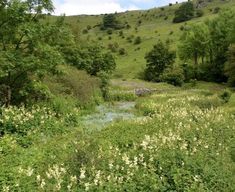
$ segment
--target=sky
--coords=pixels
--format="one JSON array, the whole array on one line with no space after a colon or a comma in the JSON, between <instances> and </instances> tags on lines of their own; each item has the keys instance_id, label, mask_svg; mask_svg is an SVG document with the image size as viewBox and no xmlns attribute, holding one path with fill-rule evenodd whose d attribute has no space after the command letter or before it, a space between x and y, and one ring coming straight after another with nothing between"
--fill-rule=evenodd
<instances>
[{"instance_id":1,"label":"sky","mask_svg":"<svg viewBox=\"0 0 235 192\"><path fill-rule=\"evenodd\" d=\"M92 14L102 14L106 13L123 12L129 10L134 10L147 9L167 5L170 3L175 3L177 0L52 0L54 4L55 8L55 10L54 14L57 15L65 14L66 15L71 15ZM179 2L186 1L184 0L178 0L178 3Z\"/></svg>"}]
</instances>

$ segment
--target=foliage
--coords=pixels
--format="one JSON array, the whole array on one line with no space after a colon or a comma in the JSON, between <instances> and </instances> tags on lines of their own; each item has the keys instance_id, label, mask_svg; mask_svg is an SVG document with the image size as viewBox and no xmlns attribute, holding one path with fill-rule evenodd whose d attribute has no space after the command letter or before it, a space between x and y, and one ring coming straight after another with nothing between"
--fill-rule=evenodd
<instances>
[{"instance_id":1,"label":"foliage","mask_svg":"<svg viewBox=\"0 0 235 192\"><path fill-rule=\"evenodd\" d=\"M228 61L225 66L225 72L228 77L228 81L231 86L235 86L235 44L233 44L229 47L228 56Z\"/></svg>"},{"instance_id":2,"label":"foliage","mask_svg":"<svg viewBox=\"0 0 235 192\"><path fill-rule=\"evenodd\" d=\"M232 95L232 92L230 90L226 89L227 90L224 90L222 94L221 93L220 97L225 103L228 103Z\"/></svg>"},{"instance_id":3,"label":"foliage","mask_svg":"<svg viewBox=\"0 0 235 192\"><path fill-rule=\"evenodd\" d=\"M101 96L99 86L100 88L100 83L98 78L92 77L89 75L84 71L80 71L73 67L64 66L60 66L61 74L53 77L46 77L45 81L44 82L48 87L50 91L57 99L61 97L65 97L68 101L70 97L74 99L77 107L87 107L90 105L95 105L98 101ZM61 112L63 109L63 104L61 107ZM53 103L55 98L52 98Z\"/></svg>"},{"instance_id":4,"label":"foliage","mask_svg":"<svg viewBox=\"0 0 235 192\"><path fill-rule=\"evenodd\" d=\"M159 41L153 48L149 53L147 53L145 58L147 62L145 73L145 77L147 80L154 81L161 81L160 76L166 68L171 66L174 62L175 56L175 52L169 50L169 49L168 45L163 43Z\"/></svg>"},{"instance_id":5,"label":"foliage","mask_svg":"<svg viewBox=\"0 0 235 192\"><path fill-rule=\"evenodd\" d=\"M190 1L185 3L184 3L178 8L179 9L175 11L175 16L173 20L174 23L178 23L190 20L194 17L194 12L195 12L194 8L194 4Z\"/></svg>"},{"instance_id":6,"label":"foliage","mask_svg":"<svg viewBox=\"0 0 235 192\"><path fill-rule=\"evenodd\" d=\"M85 47L81 50L78 51L78 55L79 55L77 62L73 64L79 69L82 69L87 71L88 74L95 76L97 76L99 72L103 72L112 73L113 71L116 67L116 63L113 55L109 52L105 52L101 46L97 46L93 45L95 46L89 46Z\"/></svg>"},{"instance_id":7,"label":"foliage","mask_svg":"<svg viewBox=\"0 0 235 192\"><path fill-rule=\"evenodd\" d=\"M194 62L195 71L195 75L198 79L214 81L219 82L223 82L227 80L224 71L225 64L227 60L226 53L230 44L229 35L232 28L234 19L234 15L235 15L233 11L227 10L228 11L221 12L217 18L213 20L198 24L191 25L187 30L185 30L180 40L179 50L179 54L180 58L187 62L188 58Z\"/></svg>"},{"instance_id":8,"label":"foliage","mask_svg":"<svg viewBox=\"0 0 235 192\"><path fill-rule=\"evenodd\" d=\"M51 1L46 0L40 1L4 1L0 9L0 31L1 41L0 46L1 50L0 57L0 84L6 88L1 94L4 95L2 102L8 106L12 103L17 104L24 101L25 98L23 92L32 90L27 88L32 84L32 80L38 79L37 77L41 78L48 73L56 73L56 65L63 63L63 58L58 48L63 41L58 37L60 37L59 28L63 31L62 23L61 19L54 24L50 24L43 21L43 13L53 11L53 7ZM63 39L67 41L67 38Z\"/></svg>"},{"instance_id":9,"label":"foliage","mask_svg":"<svg viewBox=\"0 0 235 192\"><path fill-rule=\"evenodd\" d=\"M109 101L135 101L137 98L136 94L132 91L122 91L118 90L120 91L110 91L109 96Z\"/></svg>"},{"instance_id":10,"label":"foliage","mask_svg":"<svg viewBox=\"0 0 235 192\"><path fill-rule=\"evenodd\" d=\"M109 100L110 93L109 90L109 84L110 78L109 74L108 74L104 72L100 72L99 75L98 75L101 81L100 87L102 94L103 97L105 101Z\"/></svg>"},{"instance_id":11,"label":"foliage","mask_svg":"<svg viewBox=\"0 0 235 192\"><path fill-rule=\"evenodd\" d=\"M210 32L210 36L211 40L209 53L209 67L211 70L211 75L213 80L219 82L227 81L227 79L224 73L224 69L226 61L227 61L227 53L231 42L229 38L229 35L233 25L235 16L235 12L231 10L227 10L220 13L217 19L215 19L209 22L207 22Z\"/></svg>"},{"instance_id":12,"label":"foliage","mask_svg":"<svg viewBox=\"0 0 235 192\"><path fill-rule=\"evenodd\" d=\"M209 31L206 25L204 24L194 24L196 25L192 25L189 29L184 31L184 33L181 38L181 42L179 46L179 52L180 58L186 61L188 59L193 59L194 61L194 65L196 74L196 78L199 68L199 60L201 57L203 63L204 61L209 48L208 47L210 41L209 36Z\"/></svg>"},{"instance_id":13,"label":"foliage","mask_svg":"<svg viewBox=\"0 0 235 192\"><path fill-rule=\"evenodd\" d=\"M185 78L184 77L183 70L181 68L177 67L171 67L166 69L165 69L163 73L160 77L160 79L164 82L166 82L175 86L182 86L184 82Z\"/></svg>"},{"instance_id":14,"label":"foliage","mask_svg":"<svg viewBox=\"0 0 235 192\"><path fill-rule=\"evenodd\" d=\"M122 29L124 27L117 19L116 14L105 14L103 18L102 29L110 29L108 28L117 29Z\"/></svg>"},{"instance_id":15,"label":"foliage","mask_svg":"<svg viewBox=\"0 0 235 192\"><path fill-rule=\"evenodd\" d=\"M137 45L141 43L142 41L140 36L137 36L134 41L134 44Z\"/></svg>"},{"instance_id":16,"label":"foliage","mask_svg":"<svg viewBox=\"0 0 235 192\"><path fill-rule=\"evenodd\" d=\"M202 17L204 14L203 10L199 9L197 9L196 12L196 16L198 17Z\"/></svg>"}]
</instances>

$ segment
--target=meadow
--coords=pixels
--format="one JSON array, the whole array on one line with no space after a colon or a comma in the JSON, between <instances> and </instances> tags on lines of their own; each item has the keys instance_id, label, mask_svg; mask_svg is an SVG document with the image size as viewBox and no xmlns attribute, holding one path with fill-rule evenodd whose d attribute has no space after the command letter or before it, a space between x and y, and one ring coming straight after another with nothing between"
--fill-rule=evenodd
<instances>
[{"instance_id":1,"label":"meadow","mask_svg":"<svg viewBox=\"0 0 235 192\"><path fill-rule=\"evenodd\" d=\"M157 82L143 81L146 64L145 56L159 40L164 41L173 50L177 50L182 34L192 24L200 24L213 18L208 26L215 26L217 36L213 36L213 28L203 26L203 30L212 30L207 34L214 46L207 48L220 49L226 55L220 55L219 51L214 53L215 61L210 60L210 54L206 55L206 63L201 56L200 70L207 75L220 67L217 62L223 61L220 75L234 80L232 72L228 76L225 70L227 64L234 64L234 49L230 48L234 41L233 26L227 27L228 22L232 22L235 0L205 0L206 4L201 9L205 15L201 17L194 17L189 21L181 23L172 23L175 12L181 5L177 3L163 7L115 14L117 18L126 28L101 30L101 25L104 15L86 15L59 17L44 14L37 8L39 1L31 0L29 5L25 2L15 1L0 7L0 21L7 18L6 22L0 23L6 28L0 27L0 34L4 36L0 44L0 135L0 191L7 192L17 191L21 192L73 191L101 191L120 192L124 191L195 192L231 192L235 190L235 89L229 85L228 79L220 81L206 82L198 77L197 66L193 66L193 59L189 58L189 68L184 68L178 51L170 66L173 72L173 83L161 79ZM182 84L172 85L180 72ZM44 8L50 12L50 1L44 0ZM192 77L186 78L189 73L193 73ZM178 71L175 66L183 67ZM221 25L228 29L220 29ZM213 65L206 66L210 61ZM232 10L222 12L228 8ZM38 10L38 15L33 13ZM227 33L221 35L221 31ZM111 51L111 55L105 51Z\"/></svg>"},{"instance_id":2,"label":"meadow","mask_svg":"<svg viewBox=\"0 0 235 192\"><path fill-rule=\"evenodd\" d=\"M235 97L234 93L228 97L223 97L226 87L216 84L199 82L194 86L188 84L181 88L173 88L166 84L159 85L151 84L146 85L158 88L159 92L147 96L134 99L136 104L133 113L138 114L135 119L114 121L104 127L99 131L89 131L79 119L79 111L59 116L49 108L37 107L28 110L21 108L2 109L3 114L1 122L4 127L10 126L15 129L17 133L4 135L1 139L1 179L2 191L230 191L234 190L235 155L234 151L235 111L234 105ZM118 87L128 93L134 87ZM131 86L134 82L129 82Z\"/></svg>"}]
</instances>

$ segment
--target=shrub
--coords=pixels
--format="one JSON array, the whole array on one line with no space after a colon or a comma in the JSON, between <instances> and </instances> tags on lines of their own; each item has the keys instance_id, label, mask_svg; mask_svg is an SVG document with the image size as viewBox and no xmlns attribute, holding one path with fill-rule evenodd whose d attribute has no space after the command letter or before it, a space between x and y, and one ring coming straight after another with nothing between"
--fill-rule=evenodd
<instances>
[{"instance_id":1,"label":"shrub","mask_svg":"<svg viewBox=\"0 0 235 192\"><path fill-rule=\"evenodd\" d=\"M90 104L88 103L92 103L94 104L99 93L99 89L100 83L98 78L92 77L89 75L84 71L80 71L75 68L71 67L63 67L62 69L63 73L55 78L48 77L45 79L45 83L49 88L52 94L56 96L57 97L63 96L64 97L71 97L75 99L77 104L77 105L82 106L80 107Z\"/></svg>"},{"instance_id":2,"label":"shrub","mask_svg":"<svg viewBox=\"0 0 235 192\"><path fill-rule=\"evenodd\" d=\"M215 14L219 13L220 9L220 7L216 7L215 9L214 7L213 13Z\"/></svg>"},{"instance_id":3,"label":"shrub","mask_svg":"<svg viewBox=\"0 0 235 192\"><path fill-rule=\"evenodd\" d=\"M199 9L197 10L196 11L196 16L198 17L202 17L204 14L203 10Z\"/></svg>"},{"instance_id":4,"label":"shrub","mask_svg":"<svg viewBox=\"0 0 235 192\"><path fill-rule=\"evenodd\" d=\"M134 41L134 44L137 45L141 43L141 41L142 41L140 36L137 36Z\"/></svg>"},{"instance_id":5,"label":"shrub","mask_svg":"<svg viewBox=\"0 0 235 192\"><path fill-rule=\"evenodd\" d=\"M228 103L232 95L232 92L230 90L226 89L226 91L225 89L221 95L220 93L220 98L226 103Z\"/></svg>"},{"instance_id":6,"label":"shrub","mask_svg":"<svg viewBox=\"0 0 235 192\"><path fill-rule=\"evenodd\" d=\"M161 81L162 81L166 82L175 86L182 86L182 85L184 82L184 78L183 71L182 69L178 67L173 67L175 68L167 68L160 77Z\"/></svg>"},{"instance_id":7,"label":"shrub","mask_svg":"<svg viewBox=\"0 0 235 192\"><path fill-rule=\"evenodd\" d=\"M85 34L89 33L88 32L88 30L87 29L83 29L82 33Z\"/></svg>"},{"instance_id":8,"label":"shrub","mask_svg":"<svg viewBox=\"0 0 235 192\"><path fill-rule=\"evenodd\" d=\"M126 49L124 48L120 48L119 51L119 55L126 55L127 53Z\"/></svg>"},{"instance_id":9,"label":"shrub","mask_svg":"<svg viewBox=\"0 0 235 192\"><path fill-rule=\"evenodd\" d=\"M119 48L119 44L116 42L114 43L112 43L108 44L108 49L112 52L117 52L118 48Z\"/></svg>"},{"instance_id":10,"label":"shrub","mask_svg":"<svg viewBox=\"0 0 235 192\"><path fill-rule=\"evenodd\" d=\"M107 32L108 35L112 35L113 34L113 30L112 29L108 29Z\"/></svg>"},{"instance_id":11,"label":"shrub","mask_svg":"<svg viewBox=\"0 0 235 192\"><path fill-rule=\"evenodd\" d=\"M87 27L87 30L90 30L92 28L89 24Z\"/></svg>"}]
</instances>

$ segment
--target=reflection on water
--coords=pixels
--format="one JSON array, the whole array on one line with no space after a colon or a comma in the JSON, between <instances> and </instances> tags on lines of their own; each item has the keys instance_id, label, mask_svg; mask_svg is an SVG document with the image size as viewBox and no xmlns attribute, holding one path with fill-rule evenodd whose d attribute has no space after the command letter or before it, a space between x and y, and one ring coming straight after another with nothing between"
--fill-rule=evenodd
<instances>
[{"instance_id":1,"label":"reflection on water","mask_svg":"<svg viewBox=\"0 0 235 192\"><path fill-rule=\"evenodd\" d=\"M98 106L96 110L98 112L89 115L82 118L82 121L86 128L90 130L102 129L106 125L114 121L120 120L124 120L131 119L137 117L133 114L133 110L135 106L135 102L117 102L117 103L110 105L112 104L106 104Z\"/></svg>"}]
</instances>

